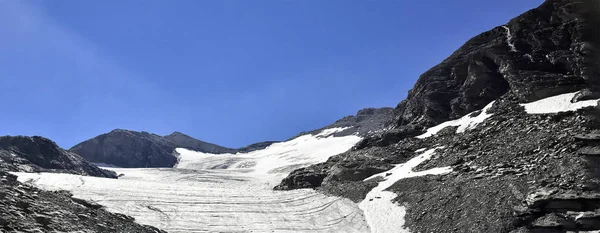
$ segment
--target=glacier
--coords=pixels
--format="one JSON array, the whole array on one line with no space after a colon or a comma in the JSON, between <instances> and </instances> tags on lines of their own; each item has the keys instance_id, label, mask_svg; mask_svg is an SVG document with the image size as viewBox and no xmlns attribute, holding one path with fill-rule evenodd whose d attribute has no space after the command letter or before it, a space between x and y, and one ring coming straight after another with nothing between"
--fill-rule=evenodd
<instances>
[{"instance_id":1,"label":"glacier","mask_svg":"<svg viewBox=\"0 0 600 233\"><path fill-rule=\"evenodd\" d=\"M358 204L343 198L328 196L310 189L286 191L275 191L271 188L295 168L326 161L329 157L346 151L362 138L356 135L333 137L334 133L345 130L345 128L326 129L315 135L304 135L285 142L274 144L262 150L241 154L208 154L178 148L179 162L174 168L106 168L123 175L118 179L111 179L56 173L15 173L21 182L27 183L49 190L67 190L72 192L75 197L92 201L104 206L110 211L124 214L134 217L138 223L154 226L169 232L371 232L365 217Z\"/></svg>"}]
</instances>

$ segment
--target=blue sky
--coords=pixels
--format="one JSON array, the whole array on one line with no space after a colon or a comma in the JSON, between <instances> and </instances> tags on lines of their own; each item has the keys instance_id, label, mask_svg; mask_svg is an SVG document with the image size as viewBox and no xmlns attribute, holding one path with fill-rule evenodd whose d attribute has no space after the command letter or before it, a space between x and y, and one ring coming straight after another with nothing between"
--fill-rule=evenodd
<instances>
[{"instance_id":1,"label":"blue sky","mask_svg":"<svg viewBox=\"0 0 600 233\"><path fill-rule=\"evenodd\" d=\"M319 128L366 107L394 106L403 99L420 74L441 61L471 37L502 24L523 12L542 4L542 0L303 0L108 0L104 1L44 0L0 0L0 97L3 101L0 113L0 135L41 135L55 140L60 146L68 148L79 142L116 128L148 131L162 135L180 131L202 140L230 147L238 147L263 140L284 140L302 131Z\"/></svg>"}]
</instances>

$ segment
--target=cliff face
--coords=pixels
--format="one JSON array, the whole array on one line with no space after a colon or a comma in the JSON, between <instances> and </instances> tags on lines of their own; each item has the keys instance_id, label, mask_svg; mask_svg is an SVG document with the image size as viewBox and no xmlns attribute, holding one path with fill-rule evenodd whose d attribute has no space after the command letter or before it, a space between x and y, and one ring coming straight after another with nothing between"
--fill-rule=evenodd
<instances>
[{"instance_id":1,"label":"cliff face","mask_svg":"<svg viewBox=\"0 0 600 233\"><path fill-rule=\"evenodd\" d=\"M591 56L594 46L589 39L594 35L591 24L584 20L589 11L582 0L548 0L537 8L529 11L511 20L505 25L494 28L471 39L444 61L422 74L406 99L395 107L399 113L396 117L396 127L412 124L431 126L451 119L455 119L468 113L482 108L489 102L498 98L506 93L511 92L519 101L528 102L557 94L571 92L586 88L597 90L600 86L598 78L598 70L591 65L596 60Z\"/></svg>"},{"instance_id":2,"label":"cliff face","mask_svg":"<svg viewBox=\"0 0 600 233\"><path fill-rule=\"evenodd\" d=\"M559 94L584 90L572 101L600 98L600 37L599 33L600 23L597 16L599 2L592 0L547 0L537 8L530 10L502 25L472 38L446 59L421 75L407 97L396 106L393 122L393 130L365 139L356 148L389 145L402 139L420 134L424 129L446 121L456 119L468 113L481 109L488 103L505 95L518 102L529 102Z\"/></svg>"},{"instance_id":3,"label":"cliff face","mask_svg":"<svg viewBox=\"0 0 600 233\"><path fill-rule=\"evenodd\" d=\"M80 156L74 153L64 150L59 147L51 140L41 137L36 136L32 137L18 136L14 137L10 136L2 136L0 140L0 170L8 171L41 172L59 172L102 177L117 178L114 172L102 169L90 163Z\"/></svg>"}]
</instances>

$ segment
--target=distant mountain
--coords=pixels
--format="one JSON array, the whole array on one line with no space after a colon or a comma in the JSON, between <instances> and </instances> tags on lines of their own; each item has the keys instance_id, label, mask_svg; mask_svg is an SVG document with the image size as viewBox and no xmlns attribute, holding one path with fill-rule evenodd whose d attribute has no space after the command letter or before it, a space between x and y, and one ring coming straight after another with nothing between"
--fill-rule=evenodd
<instances>
[{"instance_id":1,"label":"distant mountain","mask_svg":"<svg viewBox=\"0 0 600 233\"><path fill-rule=\"evenodd\" d=\"M76 145L69 150L80 155L90 161L96 163L101 163L113 165L120 167L172 167L178 162L175 153L175 148L184 148L202 152L213 153L217 154L224 153L234 153L236 150L201 141L184 134L176 132L166 136L162 136L146 132L139 132L121 129L117 129L110 132L85 141Z\"/></svg>"},{"instance_id":2,"label":"distant mountain","mask_svg":"<svg viewBox=\"0 0 600 233\"><path fill-rule=\"evenodd\" d=\"M37 136L30 137L22 136L2 136L0 139L0 171L25 172L52 172L69 173L83 175L103 177L116 178L116 174L114 172L102 169L90 163L80 156L74 153L65 150L61 148L54 142L45 138Z\"/></svg>"},{"instance_id":3,"label":"distant mountain","mask_svg":"<svg viewBox=\"0 0 600 233\"><path fill-rule=\"evenodd\" d=\"M129 168L144 167L173 167L177 162L176 148L183 148L201 152L216 154L231 153L245 153L266 148L277 141L268 141L255 143L241 148L233 149L205 142L176 131L170 135L162 136L146 132L138 132L129 130L117 129L85 141L74 146L69 150L80 155L89 161L95 163L99 163ZM322 128L307 132L303 132L291 139L302 135L318 133L325 129L341 127L349 129L334 134L336 136L343 136L353 134L364 136L377 133L386 126L392 125L395 111L393 108L369 108L358 111L355 116L348 116Z\"/></svg>"}]
</instances>

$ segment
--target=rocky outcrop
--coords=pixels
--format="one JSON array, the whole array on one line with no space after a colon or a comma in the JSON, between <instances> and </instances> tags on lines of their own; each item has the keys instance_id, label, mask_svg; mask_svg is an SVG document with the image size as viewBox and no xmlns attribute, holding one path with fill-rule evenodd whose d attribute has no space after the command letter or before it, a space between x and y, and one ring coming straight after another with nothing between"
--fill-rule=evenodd
<instances>
[{"instance_id":1,"label":"rocky outcrop","mask_svg":"<svg viewBox=\"0 0 600 233\"><path fill-rule=\"evenodd\" d=\"M0 214L0 232L124 232L157 233L165 232L153 227L136 224L133 218L120 214L111 213L107 211L102 207L96 204L72 197L69 193L64 191L56 192L44 191L28 185L23 184L17 181L17 177L11 174L0 171Z\"/></svg>"},{"instance_id":2,"label":"rocky outcrop","mask_svg":"<svg viewBox=\"0 0 600 233\"><path fill-rule=\"evenodd\" d=\"M266 142L262 142L254 143L244 147L236 149L236 153L245 153L257 150L261 150L275 143L277 143L280 141L264 141Z\"/></svg>"},{"instance_id":3,"label":"rocky outcrop","mask_svg":"<svg viewBox=\"0 0 600 233\"><path fill-rule=\"evenodd\" d=\"M171 134L163 137L162 138L171 143L177 147L179 147L193 150L203 152L216 154L227 153L234 153L238 150L220 146L215 144L205 142L191 137L179 132L175 132Z\"/></svg>"},{"instance_id":4,"label":"rocky outcrop","mask_svg":"<svg viewBox=\"0 0 600 233\"><path fill-rule=\"evenodd\" d=\"M314 135L319 133L326 129L333 128L347 128L347 129L333 134L333 136L337 136L358 135L364 137L369 137L384 132L392 126L395 113L395 109L391 108L364 108L366 109L359 110L356 115L352 115L344 117L329 125L318 129L306 132L302 132L288 140L290 140L303 135L312 134Z\"/></svg>"},{"instance_id":5,"label":"rocky outcrop","mask_svg":"<svg viewBox=\"0 0 600 233\"><path fill-rule=\"evenodd\" d=\"M23 172L58 172L101 177L116 178L116 174L114 172L102 169L90 163L80 156L74 153L65 150L61 148L54 142L45 138L37 136L30 137L22 136L4 136L0 138L0 170L4 171Z\"/></svg>"},{"instance_id":6,"label":"rocky outcrop","mask_svg":"<svg viewBox=\"0 0 600 233\"><path fill-rule=\"evenodd\" d=\"M71 148L70 151L79 154L90 162L110 164L122 167L171 167L175 164L177 160L173 153L175 146L172 142L166 140L161 136L144 132L138 132L118 129L105 134L100 135L96 137L78 144Z\"/></svg>"},{"instance_id":7,"label":"rocky outcrop","mask_svg":"<svg viewBox=\"0 0 600 233\"><path fill-rule=\"evenodd\" d=\"M528 102L559 94L584 90L573 101L595 99L600 96L600 39L599 31L600 21L597 17L600 12L600 3L592 0L547 0L542 5L511 20L505 25L500 26L472 38L446 59L421 75L405 99L396 106L392 129L367 138L357 145L358 149L373 146L387 146L405 138L420 134L422 130L446 121L456 119L466 114L483 108L486 104L507 94L519 102Z\"/></svg>"},{"instance_id":8,"label":"rocky outcrop","mask_svg":"<svg viewBox=\"0 0 600 233\"><path fill-rule=\"evenodd\" d=\"M432 126L451 119L455 119L468 113L482 108L488 103L510 91L519 101L527 102L558 94L577 91L583 88L597 90L600 86L597 69L593 68L597 61L592 56L594 47L590 40L598 28L591 28L585 17L590 13L584 5L585 0L548 0L539 7L529 11L511 20L505 25L494 28L471 39L441 63L422 74L406 99L397 105L396 128L408 125Z\"/></svg>"}]
</instances>

